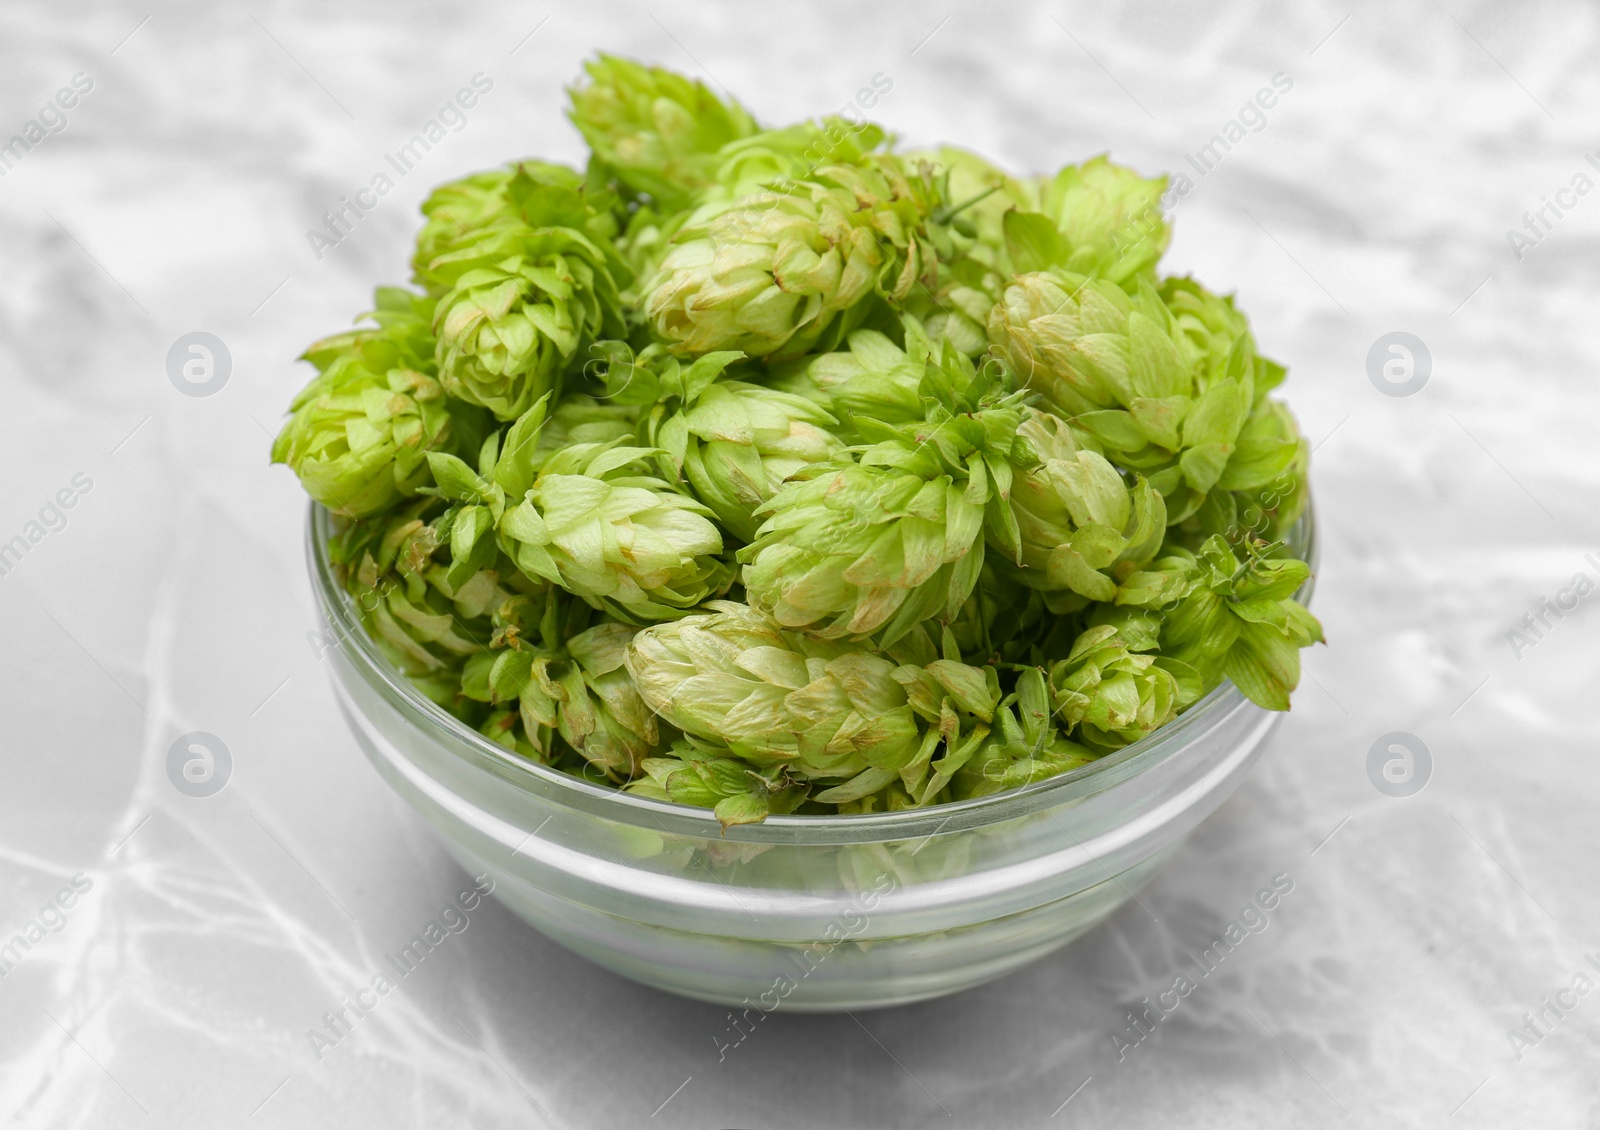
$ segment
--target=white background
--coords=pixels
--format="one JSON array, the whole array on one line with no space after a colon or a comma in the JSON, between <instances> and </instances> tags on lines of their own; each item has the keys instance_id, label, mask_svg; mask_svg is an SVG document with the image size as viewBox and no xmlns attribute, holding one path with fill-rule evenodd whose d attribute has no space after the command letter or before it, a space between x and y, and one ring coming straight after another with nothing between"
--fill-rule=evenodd
<instances>
[{"instance_id":1,"label":"white background","mask_svg":"<svg viewBox=\"0 0 1600 1130\"><path fill-rule=\"evenodd\" d=\"M1505 237L1600 149L1597 16L1581 4L1227 4L873 6L396 4L102 5L69 0L0 10L0 140L80 70L95 84L68 121L0 180L0 541L18 532L79 471L93 487L0 584L0 935L20 929L73 873L94 887L0 985L0 1114L25 1127L820 1126L1594 1126L1600 1106L1600 993L1587 996L1518 1061L1506 1031L1575 978L1599 944L1594 595L1518 657L1507 633L1600 551L1595 432L1600 192L1586 196L1519 262ZM315 626L302 551L303 493L266 452L290 396L309 376L297 352L365 307L373 284L401 282L417 204L431 184L520 155L580 160L561 90L596 47L638 56L725 83L767 124L836 110L880 72L894 84L874 114L908 143L959 142L1030 173L1106 150L1143 171L1176 170L1279 71L1294 89L1179 205L1168 268L1238 293L1265 351L1291 365L1285 392L1313 441L1323 545L1316 609L1329 629L1269 755L1142 897L1092 936L1012 977L948 1000L851 1018L775 1015L721 1063L725 1010L668 997L601 972L491 905L319 1062L305 1033L470 881L380 782L349 738L306 632ZM320 262L304 235L478 71L495 84L469 118ZM1120 1062L1113 1040L1135 1002L1166 987L1262 883L1282 872L1295 884L1271 921ZM221 737L235 762L228 786L208 800L180 795L163 767L174 738L199 729ZM193 329L221 336L233 358L228 385L209 398L181 396L165 373L168 346ZM1427 788L1405 800L1382 795L1367 776L1368 747L1391 730L1418 735L1434 760ZM1422 337L1434 367L1420 394L1385 396L1367 378L1368 347L1393 329Z\"/></svg>"}]
</instances>

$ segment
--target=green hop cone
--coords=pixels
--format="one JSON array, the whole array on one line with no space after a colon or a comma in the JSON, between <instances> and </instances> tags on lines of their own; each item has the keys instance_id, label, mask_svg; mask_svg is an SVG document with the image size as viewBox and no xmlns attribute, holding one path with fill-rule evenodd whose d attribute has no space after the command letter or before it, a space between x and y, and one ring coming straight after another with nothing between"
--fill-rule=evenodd
<instances>
[{"instance_id":1,"label":"green hop cone","mask_svg":"<svg viewBox=\"0 0 1600 1130\"><path fill-rule=\"evenodd\" d=\"M1020 534L1022 568L1014 573L1022 583L1050 595L1049 603L1056 612L1077 611L1089 601L1110 601L1116 596L1117 582L1150 560L1161 547L1167 519L1162 497L1140 476L1130 488L1119 471L1098 453L1079 449L1066 424L1053 416L1029 409L1020 432L1044 461L1038 466L1018 473L1012 484L1011 501Z\"/></svg>"},{"instance_id":2,"label":"green hop cone","mask_svg":"<svg viewBox=\"0 0 1600 1130\"><path fill-rule=\"evenodd\" d=\"M978 259L992 271L1004 274L1014 273L1003 256L1005 248L1005 216L1012 211L1035 212L1039 210L1039 185L1032 180L1013 177L981 156L956 147L943 146L934 151L906 154L906 161L925 160L945 172L948 178L946 194L955 213L962 252Z\"/></svg>"},{"instance_id":3,"label":"green hop cone","mask_svg":"<svg viewBox=\"0 0 1600 1130\"><path fill-rule=\"evenodd\" d=\"M1251 700L1266 709L1286 710L1299 678L1299 649L1324 640L1322 629L1315 617L1293 597L1310 577L1310 567L1302 561L1274 556L1282 543L1247 543L1242 562L1221 536L1212 536L1196 555L1172 545L1148 568L1129 577L1118 597L1119 602L1160 610L1161 619L1160 642L1163 655L1197 670L1204 690L1213 688L1226 676Z\"/></svg>"},{"instance_id":4,"label":"green hop cone","mask_svg":"<svg viewBox=\"0 0 1600 1130\"><path fill-rule=\"evenodd\" d=\"M922 666L899 664L884 655L783 630L755 609L732 602L716 601L711 612L640 630L628 651L628 667L646 703L668 721L696 739L715 743L762 772L782 769L790 779L836 783L813 794L823 804L850 804L896 783L927 802L944 787L957 766L943 762L960 748L980 742L1000 696L993 669L976 669L952 660L933 660Z\"/></svg>"},{"instance_id":5,"label":"green hop cone","mask_svg":"<svg viewBox=\"0 0 1600 1130\"><path fill-rule=\"evenodd\" d=\"M952 776L951 799L962 800L972 799L1044 780L1092 762L1100 754L1065 738L1052 717L1049 692L1043 673L1036 667L1027 667L1019 674L1015 690L1000 703L990 734Z\"/></svg>"},{"instance_id":6,"label":"green hop cone","mask_svg":"<svg viewBox=\"0 0 1600 1130\"><path fill-rule=\"evenodd\" d=\"M570 701L559 714L560 731L564 739L593 763L622 778L637 776L642 762L661 741L656 717L646 706L625 666L627 648L637 629L620 623L603 623L567 640L566 650L582 674L588 701L577 705Z\"/></svg>"},{"instance_id":7,"label":"green hop cone","mask_svg":"<svg viewBox=\"0 0 1600 1130\"><path fill-rule=\"evenodd\" d=\"M1202 685L1200 673L1181 661L1132 650L1115 625L1090 626L1076 639L1068 656L1049 665L1049 689L1053 712L1083 745L1103 753L1137 741L1175 718L1178 712L1200 697Z\"/></svg>"},{"instance_id":8,"label":"green hop cone","mask_svg":"<svg viewBox=\"0 0 1600 1130\"><path fill-rule=\"evenodd\" d=\"M526 573L547 578L620 618L648 621L678 616L724 589L731 579L730 568L719 559L723 540L707 508L672 489L664 480L642 473L639 462L653 453L649 449L621 447L613 443L570 446L547 459L525 497L506 510L500 529L508 553Z\"/></svg>"},{"instance_id":9,"label":"green hop cone","mask_svg":"<svg viewBox=\"0 0 1600 1130\"><path fill-rule=\"evenodd\" d=\"M441 545L434 523L422 521L421 514L437 505L430 499L421 499L389 515L351 523L330 545L330 556L354 602L370 637L387 657L434 701L453 710L458 701L463 667L467 657L486 650L492 631L489 610L509 596L494 569L477 570L459 585L450 584L445 567L434 559Z\"/></svg>"},{"instance_id":10,"label":"green hop cone","mask_svg":"<svg viewBox=\"0 0 1600 1130\"><path fill-rule=\"evenodd\" d=\"M755 513L800 469L829 460L842 450L842 444L826 429L835 422L833 417L805 399L742 382L730 381L712 385L680 416L687 439L683 455L683 470L697 497L712 509L723 526L744 542L753 539L760 523ZM670 420L663 430L674 426Z\"/></svg>"},{"instance_id":11,"label":"green hop cone","mask_svg":"<svg viewBox=\"0 0 1600 1130\"><path fill-rule=\"evenodd\" d=\"M1233 543L1248 534L1269 541L1283 536L1303 511L1310 451L1291 413L1283 404L1268 399L1268 393L1284 381L1286 369L1257 352L1247 319L1236 308L1231 297L1214 295L1191 278L1168 278L1159 287L1163 301L1172 312L1183 343L1202 386L1226 377L1233 367L1252 373L1253 405L1235 440L1215 487L1183 525L1195 548L1211 533L1220 533Z\"/></svg>"},{"instance_id":12,"label":"green hop cone","mask_svg":"<svg viewBox=\"0 0 1600 1130\"><path fill-rule=\"evenodd\" d=\"M1203 345L1188 333L1154 288L1141 277L1132 296L1113 284L1058 270L1014 278L990 318L990 340L1021 382L1042 393L1084 442L1124 468L1143 472L1165 500L1170 524L1194 515L1212 490L1246 489L1272 479L1293 459L1295 444L1282 444L1265 432L1244 445L1241 435L1257 401L1255 379L1259 367L1248 328L1242 328L1225 354L1208 334Z\"/></svg>"},{"instance_id":13,"label":"green hop cone","mask_svg":"<svg viewBox=\"0 0 1600 1130\"><path fill-rule=\"evenodd\" d=\"M1114 600L1114 608L1162 611L1168 610L1195 590L1198 580L1194 554L1169 538L1157 557L1132 573L1119 584Z\"/></svg>"},{"instance_id":14,"label":"green hop cone","mask_svg":"<svg viewBox=\"0 0 1600 1130\"><path fill-rule=\"evenodd\" d=\"M517 170L513 165L503 168L479 172L435 188L420 207L426 221L418 234L412 264L417 282L427 287L429 267L439 256L457 247L475 233L494 224L516 219L516 211L506 191Z\"/></svg>"},{"instance_id":15,"label":"green hop cone","mask_svg":"<svg viewBox=\"0 0 1600 1130\"><path fill-rule=\"evenodd\" d=\"M617 242L618 251L640 285L651 283L673 244L674 237L686 224L697 224L713 218L743 198L803 176L819 166L857 163L883 143L884 135L879 127L830 118L818 123L805 123L784 129L762 131L725 145L716 155L715 182L695 192L692 210L678 202L642 203L630 214ZM638 286L623 291L624 302L632 310L644 301Z\"/></svg>"},{"instance_id":16,"label":"green hop cone","mask_svg":"<svg viewBox=\"0 0 1600 1130\"><path fill-rule=\"evenodd\" d=\"M623 331L615 283L607 256L590 239L574 229L512 229L498 231L470 246L436 260L435 270L453 277L453 286L439 300L436 317L440 381L450 395L491 410L501 420L521 416L536 400L555 389L564 370L599 336L619 336Z\"/></svg>"},{"instance_id":17,"label":"green hop cone","mask_svg":"<svg viewBox=\"0 0 1600 1130\"><path fill-rule=\"evenodd\" d=\"M767 382L772 388L802 396L826 408L837 420L835 434L853 444L862 440L852 421L862 419L892 425L920 423L927 413L921 392L922 378L935 351L919 320L906 315L904 348L876 329L856 329L847 336L847 349L815 354L773 367L772 378Z\"/></svg>"},{"instance_id":18,"label":"green hop cone","mask_svg":"<svg viewBox=\"0 0 1600 1130\"><path fill-rule=\"evenodd\" d=\"M695 196L695 219L700 219L762 189L782 185L805 177L820 167L861 164L869 154L881 149L887 137L882 128L867 122L854 123L836 115L780 128L763 130L724 146L717 155L716 183Z\"/></svg>"},{"instance_id":19,"label":"green hop cone","mask_svg":"<svg viewBox=\"0 0 1600 1130\"><path fill-rule=\"evenodd\" d=\"M920 279L936 271L936 257L923 231L930 207L926 185L903 175L891 158L869 158L858 164L822 166L798 180L744 198L682 228L653 278L642 286L642 312L658 339L680 354L696 355L722 350L739 350L753 357L781 359L800 355L817 345L830 346L867 316L874 298L902 299Z\"/></svg>"},{"instance_id":20,"label":"green hop cone","mask_svg":"<svg viewBox=\"0 0 1600 1130\"><path fill-rule=\"evenodd\" d=\"M752 539L760 523L754 513L791 477L801 469L836 457L844 447L830 429L838 421L811 399L725 376L726 369L743 357L737 351L706 354L686 367L654 345L636 359L618 342L605 378L614 399L654 406L643 430L648 440L666 454L671 475L687 481L694 495L710 508L724 528L743 541Z\"/></svg>"},{"instance_id":21,"label":"green hop cone","mask_svg":"<svg viewBox=\"0 0 1600 1130\"><path fill-rule=\"evenodd\" d=\"M1218 485L1170 531L1187 548L1198 549L1209 536L1221 535L1232 545L1250 539L1268 541L1284 539L1303 513L1308 499L1310 443L1302 436L1291 412L1283 403L1268 398L1260 401L1241 429ZM1162 473L1156 471L1151 477L1159 481Z\"/></svg>"},{"instance_id":22,"label":"green hop cone","mask_svg":"<svg viewBox=\"0 0 1600 1130\"><path fill-rule=\"evenodd\" d=\"M1256 409L1241 432L1240 447L1260 441L1267 448L1280 444L1292 444L1294 449L1286 464L1276 477L1256 487L1237 489L1230 498L1235 503L1233 518L1224 517L1223 529L1242 529L1247 535L1269 542L1285 540L1304 514L1309 501L1311 443L1301 434L1297 421L1286 404L1268 400Z\"/></svg>"},{"instance_id":23,"label":"green hop cone","mask_svg":"<svg viewBox=\"0 0 1600 1130\"><path fill-rule=\"evenodd\" d=\"M763 508L767 516L754 542L738 552L749 601L787 628L802 628L828 638L861 638L881 632L883 644L892 643L925 619L953 619L971 592L983 564L984 528L1013 559L1021 551L1015 517L1007 501L1016 468L1033 466L1038 458L1018 432L1022 412L1016 395L1005 396L992 365L979 370L948 345L940 364L927 366L921 387L929 408L926 422L897 429L877 424L878 441L851 457L811 468L779 490Z\"/></svg>"},{"instance_id":24,"label":"green hop cone","mask_svg":"<svg viewBox=\"0 0 1600 1130\"><path fill-rule=\"evenodd\" d=\"M476 473L461 460L446 455L429 460L441 494L462 506L451 527L453 569L472 565L495 543L525 575L549 580L620 620L634 624L674 618L727 589L733 571L721 557L724 542L708 508L644 469L660 451L611 442L576 444L540 456L536 437L545 420L543 399L499 439L486 444Z\"/></svg>"},{"instance_id":25,"label":"green hop cone","mask_svg":"<svg viewBox=\"0 0 1600 1130\"><path fill-rule=\"evenodd\" d=\"M610 399L601 400L582 393L566 393L549 413L536 441L536 456L541 458L575 444L606 443L631 438L637 433L640 416L639 407L629 404L620 404Z\"/></svg>"},{"instance_id":26,"label":"green hop cone","mask_svg":"<svg viewBox=\"0 0 1600 1130\"><path fill-rule=\"evenodd\" d=\"M1158 292L1163 303L1171 313L1180 344L1203 385L1226 373L1233 352L1242 339L1248 344L1256 396L1258 401L1281 382L1286 374L1283 367L1257 354L1248 320L1236 307L1231 296L1215 295L1191 277L1171 277L1160 281Z\"/></svg>"},{"instance_id":27,"label":"green hop cone","mask_svg":"<svg viewBox=\"0 0 1600 1130\"><path fill-rule=\"evenodd\" d=\"M760 769L787 767L807 779L853 776L868 767L867 755L886 762L908 754L916 729L901 686L888 677L895 663L848 647L783 632L764 615L734 601L713 601L706 612L642 630L633 639L627 658L628 668L647 705L687 735L716 743ZM881 719L876 729L839 689L846 672L868 697L860 705ZM844 713L825 719L822 708L833 709L843 700ZM812 695L789 702L790 696L809 687ZM828 662L850 656L828 671Z\"/></svg>"},{"instance_id":28,"label":"green hop cone","mask_svg":"<svg viewBox=\"0 0 1600 1130\"><path fill-rule=\"evenodd\" d=\"M932 154L909 154L902 161L925 163L938 187L937 198L945 203L935 212L929 231L938 254L939 268L935 284L917 288L899 304L902 310L921 319L934 342L949 341L965 354L976 357L988 350L987 322L1007 279L1015 273L1006 252L1005 229L1010 215L1037 208L1037 190L1030 182L1013 178L974 154L947 147Z\"/></svg>"},{"instance_id":29,"label":"green hop cone","mask_svg":"<svg viewBox=\"0 0 1600 1130\"><path fill-rule=\"evenodd\" d=\"M646 434L669 458L673 471L687 480L694 495L709 506L725 529L744 542L754 537L760 521L755 514L793 474L837 456L844 447L830 429L836 423L834 416L805 397L723 377L725 368L743 357L735 352L716 352L682 368L671 355L658 354L650 359L659 372L629 388L629 395L643 392L658 404L646 426Z\"/></svg>"},{"instance_id":30,"label":"green hop cone","mask_svg":"<svg viewBox=\"0 0 1600 1130\"><path fill-rule=\"evenodd\" d=\"M452 414L439 381L431 375L425 311L432 303L402 290L382 288L377 293L379 327L359 329L313 344L305 354L321 371L291 402L291 415L273 444L272 460L290 465L310 496L339 515L365 518L387 509L427 484L426 454L447 447L452 439Z\"/></svg>"},{"instance_id":31,"label":"green hop cone","mask_svg":"<svg viewBox=\"0 0 1600 1130\"><path fill-rule=\"evenodd\" d=\"M1012 272L1026 273L1055 268L1125 286L1138 276L1153 279L1155 267L1170 241L1170 229L1160 208L1160 198L1166 188L1166 178L1146 178L1101 156L1079 165L1068 165L1039 186L1038 211L1014 210L1003 216L1003 235Z\"/></svg>"},{"instance_id":32,"label":"green hop cone","mask_svg":"<svg viewBox=\"0 0 1600 1130\"><path fill-rule=\"evenodd\" d=\"M374 291L374 309L359 316L356 321L370 320L376 326L362 326L320 339L307 348L301 357L323 372L337 359L374 340L381 340L387 346L386 358L401 366L433 374L435 345L432 329L432 319L435 307L433 299L404 288L379 286Z\"/></svg>"},{"instance_id":33,"label":"green hop cone","mask_svg":"<svg viewBox=\"0 0 1600 1130\"><path fill-rule=\"evenodd\" d=\"M603 54L584 65L590 82L570 89L570 117L597 158L607 164L630 190L650 195L664 210L683 206L696 191L712 184L720 164L717 154L721 147L757 132L756 122L735 102L724 102L703 84L667 70Z\"/></svg>"},{"instance_id":34,"label":"green hop cone","mask_svg":"<svg viewBox=\"0 0 1600 1130\"><path fill-rule=\"evenodd\" d=\"M613 194L594 190L573 171L540 163L525 163L518 166L503 188L508 207L484 226L468 230L423 265L419 248L417 278L430 292L439 296L434 320L439 377L449 395L489 409L501 420L515 419L544 394L556 389L565 370L599 337L620 337L624 332L620 292L632 276L611 241Z\"/></svg>"},{"instance_id":35,"label":"green hop cone","mask_svg":"<svg viewBox=\"0 0 1600 1130\"><path fill-rule=\"evenodd\" d=\"M445 256L470 247L492 233L522 227L572 227L603 246L621 233L619 201L600 179L551 162L528 160L498 169L476 173L436 188L420 206L426 221L418 235L412 265L416 282L435 297L449 289L459 272Z\"/></svg>"},{"instance_id":36,"label":"green hop cone","mask_svg":"<svg viewBox=\"0 0 1600 1130\"><path fill-rule=\"evenodd\" d=\"M512 600L546 612L544 630L526 636L511 630L498 637L510 645L502 650L480 652L467 661L462 679L465 694L485 702L515 704L522 737L536 760L550 764L559 757L557 738L612 780L627 781L641 772L641 764L661 745L657 717L646 708L623 664L634 627L607 621L566 637L560 627L584 620L582 604L553 588L530 603L525 597ZM563 615L563 604L574 606ZM501 729L510 730L502 718Z\"/></svg>"},{"instance_id":37,"label":"green hop cone","mask_svg":"<svg viewBox=\"0 0 1600 1130\"><path fill-rule=\"evenodd\" d=\"M783 769L760 772L741 759L728 756L728 751L717 743L685 738L674 743L666 756L647 758L643 763L644 775L629 784L626 790L637 795L698 807L711 808L724 829L740 824L759 823L769 815L790 813L808 797L810 785L791 779Z\"/></svg>"},{"instance_id":38,"label":"green hop cone","mask_svg":"<svg viewBox=\"0 0 1600 1130\"><path fill-rule=\"evenodd\" d=\"M1039 392L1067 418L1108 410L1127 410L1136 399L1149 425L1165 431L1167 420L1176 410L1166 404L1167 398L1192 394L1194 382L1189 360L1158 294L1145 284L1132 297L1112 283L1058 269L1019 275L1010 282L989 320L990 343L1023 383Z\"/></svg>"}]
</instances>

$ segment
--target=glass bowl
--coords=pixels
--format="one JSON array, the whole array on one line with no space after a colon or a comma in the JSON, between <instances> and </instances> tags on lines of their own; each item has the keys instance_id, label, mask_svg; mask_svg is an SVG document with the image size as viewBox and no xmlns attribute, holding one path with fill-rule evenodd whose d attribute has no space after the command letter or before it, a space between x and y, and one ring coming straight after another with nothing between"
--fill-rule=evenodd
<instances>
[{"instance_id":1,"label":"glass bowl","mask_svg":"<svg viewBox=\"0 0 1600 1130\"><path fill-rule=\"evenodd\" d=\"M412 687L367 638L353 600L335 580L326 558L332 516L313 504L308 533L308 564L320 609L339 645L330 649L334 690L357 741L384 779L432 824L462 868L492 878L494 895L539 931L609 970L675 994L748 1008L822 1011L889 1006L945 995L1001 976L1075 939L1108 917L1152 878L1193 829L1233 793L1258 758L1279 716L1256 706L1226 682L1152 736L1088 765L1030 786L970 801L886 814L770 817L763 823L722 829L709 811L636 797L529 762L465 726ZM1309 511L1290 540L1314 562Z\"/></svg>"}]
</instances>

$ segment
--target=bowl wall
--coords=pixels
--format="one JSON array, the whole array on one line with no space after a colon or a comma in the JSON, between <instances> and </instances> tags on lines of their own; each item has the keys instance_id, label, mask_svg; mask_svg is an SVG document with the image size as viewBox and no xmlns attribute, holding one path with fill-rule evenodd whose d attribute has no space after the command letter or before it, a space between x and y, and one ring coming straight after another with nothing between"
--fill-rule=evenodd
<instances>
[{"instance_id":1,"label":"bowl wall","mask_svg":"<svg viewBox=\"0 0 1600 1130\"><path fill-rule=\"evenodd\" d=\"M313 507L308 554L321 609L340 644L330 651L338 700L364 752L391 786L435 827L463 868L493 877L495 896L541 932L611 970L674 993L754 1009L834 1010L893 1005L954 992L1002 975L1085 933L1135 895L1193 829L1232 793L1261 753L1278 716L1253 705L1227 683L1150 738L1076 771L1010 793L916 811L863 816L783 817L723 831L707 811L633 797L535 765L478 735L423 697L376 651L360 626L358 611L326 567L327 513Z\"/></svg>"}]
</instances>

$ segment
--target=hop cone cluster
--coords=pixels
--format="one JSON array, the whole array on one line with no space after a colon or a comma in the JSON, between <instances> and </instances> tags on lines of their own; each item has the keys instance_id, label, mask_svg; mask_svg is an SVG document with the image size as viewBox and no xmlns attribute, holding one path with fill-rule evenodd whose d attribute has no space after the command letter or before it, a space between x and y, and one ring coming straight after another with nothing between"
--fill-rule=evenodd
<instances>
[{"instance_id":1,"label":"hop cone cluster","mask_svg":"<svg viewBox=\"0 0 1600 1130\"><path fill-rule=\"evenodd\" d=\"M1311 574L1293 550L1307 502L1308 446L1275 390L1286 370L1260 353L1244 314L1194 279L1158 273L1171 231L1159 205L1166 185L1099 157L1043 177L1015 176L961 149L897 153L879 126L831 117L768 129L702 82L602 54L572 88L569 115L591 152L584 169L528 159L440 186L423 204L409 288L383 287L359 327L318 341L303 356L316 368L271 451L336 518L331 559L370 643L432 700L514 756L655 800L711 808L725 827L785 815L882 812L987 796L1072 771L1154 733L1226 681L1265 709L1288 710L1302 649L1323 636L1298 597Z\"/></svg>"}]
</instances>

